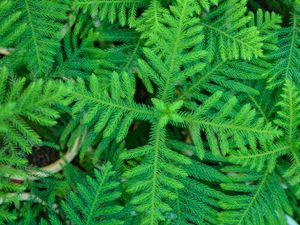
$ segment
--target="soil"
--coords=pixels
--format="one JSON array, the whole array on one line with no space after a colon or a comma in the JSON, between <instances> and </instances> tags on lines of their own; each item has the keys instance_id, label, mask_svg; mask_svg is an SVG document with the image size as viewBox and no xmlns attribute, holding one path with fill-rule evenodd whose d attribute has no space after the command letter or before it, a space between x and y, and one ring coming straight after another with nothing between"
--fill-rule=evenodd
<instances>
[{"instance_id":1,"label":"soil","mask_svg":"<svg viewBox=\"0 0 300 225\"><path fill-rule=\"evenodd\" d=\"M137 79L136 82L136 86L135 99L138 103L142 103L146 104L147 101L149 97L149 95L145 87L140 79Z\"/></svg>"},{"instance_id":2,"label":"soil","mask_svg":"<svg viewBox=\"0 0 300 225\"><path fill-rule=\"evenodd\" d=\"M27 159L30 165L41 167L46 166L56 161L60 158L59 151L58 151L46 146L43 146L39 147L33 147L32 152L32 153L27 156Z\"/></svg>"}]
</instances>

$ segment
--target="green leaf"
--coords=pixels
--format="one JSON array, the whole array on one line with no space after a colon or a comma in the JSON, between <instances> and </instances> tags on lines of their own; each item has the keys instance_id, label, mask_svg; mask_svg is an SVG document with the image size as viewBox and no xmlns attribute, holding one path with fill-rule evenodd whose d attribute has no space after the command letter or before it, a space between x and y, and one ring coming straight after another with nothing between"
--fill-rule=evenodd
<instances>
[{"instance_id":1,"label":"green leaf","mask_svg":"<svg viewBox=\"0 0 300 225\"><path fill-rule=\"evenodd\" d=\"M117 19L122 26L128 24L132 26L135 20L137 8L146 5L148 1L144 0L89 0L76 0L74 3L74 7L82 10L86 13L88 13L92 16L99 14L99 19L101 20L108 19L109 23L114 23Z\"/></svg>"},{"instance_id":2,"label":"green leaf","mask_svg":"<svg viewBox=\"0 0 300 225\"><path fill-rule=\"evenodd\" d=\"M246 1L232 0L227 1L222 1L219 6L207 14L201 22L204 27L206 34L206 38L210 61L216 58L220 58L224 61L234 59L244 59L248 60L263 56L262 49L263 43L257 27L249 25L251 17L245 15L246 13Z\"/></svg>"},{"instance_id":3,"label":"green leaf","mask_svg":"<svg viewBox=\"0 0 300 225\"><path fill-rule=\"evenodd\" d=\"M123 224L122 220L114 217L119 214L123 208L122 206L118 205L116 201L120 197L121 193L115 190L119 185L119 183L115 181L114 177L115 173L112 169L112 165L109 163L104 164L101 170L95 170L95 178L88 176L86 178L86 182L78 184L76 189L77 193L73 192L69 193L65 202L62 203L62 207L67 216L71 222L77 225L93 225L97 220L97 224L102 225L106 224L117 225Z\"/></svg>"}]
</instances>

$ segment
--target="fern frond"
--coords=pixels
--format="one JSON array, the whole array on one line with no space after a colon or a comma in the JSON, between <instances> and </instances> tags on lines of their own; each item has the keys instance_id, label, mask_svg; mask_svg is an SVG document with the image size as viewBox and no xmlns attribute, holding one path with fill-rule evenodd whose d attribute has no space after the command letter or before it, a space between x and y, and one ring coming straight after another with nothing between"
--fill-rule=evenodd
<instances>
[{"instance_id":1,"label":"fern frond","mask_svg":"<svg viewBox=\"0 0 300 225\"><path fill-rule=\"evenodd\" d=\"M60 40L62 36L63 24L66 21L68 8L66 4L61 1L50 1L44 0L40 1L28 0L18 0L15 7L21 15L21 17L18 23L20 28L23 27L27 27L20 37L22 39L22 43L16 46L16 51L12 55L9 64L15 60L20 61L20 57L27 63L32 71L34 77L40 77L44 74L47 74L53 63L55 54L60 45Z\"/></svg>"},{"instance_id":2,"label":"fern frond","mask_svg":"<svg viewBox=\"0 0 300 225\"><path fill-rule=\"evenodd\" d=\"M144 44L144 40L140 38L140 34L133 30L123 28L116 24L112 25L107 24L106 26L101 26L96 30L97 34L97 40L105 43L107 42L112 43L107 48L103 48L101 52L101 56L98 62L98 67L94 73L100 78L107 79L103 83L109 82L112 72L115 71L118 73L126 72L130 74L134 72L137 65L137 59L142 56L142 47ZM119 44L114 44L117 42Z\"/></svg>"},{"instance_id":3,"label":"fern frond","mask_svg":"<svg viewBox=\"0 0 300 225\"><path fill-rule=\"evenodd\" d=\"M12 203L18 202L18 195L15 194L25 191L26 187L25 183L19 183L10 178L17 176L26 179L27 175L25 169L27 164L27 160L25 160L21 154L17 153L15 149L9 145L0 148L0 224L7 224L10 222L12 223L17 217L17 212L9 209L12 205Z\"/></svg>"},{"instance_id":4,"label":"fern frond","mask_svg":"<svg viewBox=\"0 0 300 225\"><path fill-rule=\"evenodd\" d=\"M267 167L267 171L271 171L275 168L277 159L281 156L286 155L290 155L291 160L289 168L284 173L284 177L293 185L298 185L300 180L300 157L298 152L300 148L299 141L300 109L300 103L299 99L300 95L299 91L289 79L287 79L284 85L282 94L281 95L281 101L277 104L281 109L277 111L278 115L275 123L284 131L280 138L275 141L276 144L270 144L265 146L261 146L257 149L236 151L231 153L229 159L230 161L238 163L244 166L248 166L252 169L255 169L259 171ZM299 187L297 194L300 194Z\"/></svg>"},{"instance_id":5,"label":"fern frond","mask_svg":"<svg viewBox=\"0 0 300 225\"><path fill-rule=\"evenodd\" d=\"M100 170L95 170L95 178L88 176L86 178L86 182L77 185L77 193L72 192L68 194L66 201L67 202L63 202L62 207L67 216L73 224L80 225L92 225L96 223L100 225L119 225L124 223L120 219L114 218L123 208L115 202L121 196L121 192L116 191L116 189L120 184L114 180L113 176L115 173L112 169L112 165L109 163L104 164Z\"/></svg>"},{"instance_id":6,"label":"fern frond","mask_svg":"<svg viewBox=\"0 0 300 225\"><path fill-rule=\"evenodd\" d=\"M150 46L156 43L155 37L163 28L164 16L169 13L168 10L161 6L160 2L157 0L152 0L150 4L146 10L143 13L136 21L135 26L137 31L141 33L141 38L145 39L147 40L146 45Z\"/></svg>"},{"instance_id":7,"label":"fern frond","mask_svg":"<svg viewBox=\"0 0 300 225\"><path fill-rule=\"evenodd\" d=\"M126 72L131 73L136 64L137 59L141 54L141 47L143 43L137 32L123 28L116 24L111 25L104 22L100 27L94 28L90 22L87 22L88 16L79 14L80 16L74 21L75 25L69 29L62 41L63 42L62 47L56 56L56 62L53 70L51 73L51 77L61 77L65 78L76 77L80 77L86 79L93 73L100 79L101 79L103 84L109 84L112 72L115 71L119 73ZM102 43L107 43L108 47L96 47L95 45L100 43L102 45L107 45ZM118 45L113 43L118 42Z\"/></svg>"},{"instance_id":8,"label":"fern frond","mask_svg":"<svg viewBox=\"0 0 300 225\"><path fill-rule=\"evenodd\" d=\"M202 101L201 97L203 89L212 93L213 93L219 90L225 92L230 92L234 95L246 94L246 98L253 100L257 97L260 91L265 92L264 90L256 88L257 85L253 85L254 82L261 83L264 76L272 66L272 63L266 59L253 59L249 61L241 60L223 60L216 58L211 62L207 62L205 68L194 76L190 78L191 80L183 83L182 88L178 96L178 99L187 101L189 99L198 101ZM278 28L280 28L279 23L281 22L280 17L276 14L267 12L263 13L260 9L256 14L250 14L252 19L249 23L249 27L256 26L264 42L263 49L265 54L270 53L272 50L277 49L276 44ZM214 55L208 54L208 58Z\"/></svg>"},{"instance_id":9,"label":"fern frond","mask_svg":"<svg viewBox=\"0 0 300 225\"><path fill-rule=\"evenodd\" d=\"M18 199L18 195L11 195L11 193L21 193L26 189L26 185L23 183L19 183L15 182L10 178L16 176L21 177L25 180L27 175L25 171L25 167L27 164L27 160L24 159L22 155L17 152L11 145L6 145L0 148L0 224L3 225L13 221L16 219L16 212L9 210L9 206L10 206L12 202L16 202Z\"/></svg>"},{"instance_id":10,"label":"fern frond","mask_svg":"<svg viewBox=\"0 0 300 225\"><path fill-rule=\"evenodd\" d=\"M262 77L261 74L265 72L269 68L270 64L264 61L249 62L241 61L226 61L216 60L215 62L206 64L205 68L194 76L190 78L190 81L183 82L182 88L177 97L179 101L180 100L188 101L189 100L203 101L203 89L213 94L217 91L221 91L225 93L229 92L233 95L238 95L242 93L249 94L253 96L257 96L260 92L249 83L256 81L261 82Z\"/></svg>"},{"instance_id":11,"label":"fern frond","mask_svg":"<svg viewBox=\"0 0 300 225\"><path fill-rule=\"evenodd\" d=\"M212 7L210 6L217 6L219 2L219 0L196 0L200 6L200 7L205 9L206 11L210 11L208 10Z\"/></svg>"},{"instance_id":12,"label":"fern frond","mask_svg":"<svg viewBox=\"0 0 300 225\"><path fill-rule=\"evenodd\" d=\"M196 160L192 160L192 164L184 166L189 175L190 176L182 180L182 184L186 187L178 191L178 197L174 203L174 212L176 215L174 220L174 224L182 225L195 224L218 224L217 217L218 210L220 210L218 202L221 199L225 197L225 194L218 190L217 190L216 186L220 183L226 181L227 177L217 169L212 166L213 162L206 159L201 162ZM189 147L178 143L174 143L174 145L186 148Z\"/></svg>"},{"instance_id":13,"label":"fern frond","mask_svg":"<svg viewBox=\"0 0 300 225\"><path fill-rule=\"evenodd\" d=\"M279 32L279 49L272 56L275 61L274 66L270 68L269 72L266 75L268 82L268 87L272 89L276 88L284 83L285 78L288 78L292 80L297 84L299 84L300 80L299 72L300 68L300 36L300 10L295 3L295 7L291 13L290 26L281 28Z\"/></svg>"},{"instance_id":14,"label":"fern frond","mask_svg":"<svg viewBox=\"0 0 300 225\"><path fill-rule=\"evenodd\" d=\"M265 120L265 121L269 121L272 114L275 110L274 104L272 100L275 96L275 93L265 88L266 82L264 78L265 76L273 65L272 56L271 58L272 53L278 49L277 45L278 37L278 32L280 28L281 17L273 12L271 13L267 11L265 12L259 9L255 14L249 13L253 20L250 22L250 26L256 26L260 33L264 42L264 44L262 48L264 52L264 58L254 59L247 61L241 62L240 60L231 62L236 65L235 69L241 67L246 69L240 70L239 74L247 74L254 79L244 78L241 81L235 78L236 81L240 81L244 85L249 86L243 88L244 92L238 93L240 102L250 103ZM255 92L247 87L250 87L256 91ZM238 87L241 85L237 84L235 85ZM231 89L236 89L235 87L231 87ZM230 73L234 73L234 69L233 71Z\"/></svg>"},{"instance_id":15,"label":"fern frond","mask_svg":"<svg viewBox=\"0 0 300 225\"><path fill-rule=\"evenodd\" d=\"M61 221L59 221L59 219L54 215L50 215L50 221L51 223L49 224L54 225L62 225Z\"/></svg>"},{"instance_id":16,"label":"fern frond","mask_svg":"<svg viewBox=\"0 0 300 225\"><path fill-rule=\"evenodd\" d=\"M200 20L195 17L191 17L193 14L196 6L192 0L185 0L183 1L177 1L177 5L171 6L172 15L166 15L164 26L157 38L156 47L161 53L164 56L162 61L160 55L153 50L146 48L144 50L147 61L139 60L139 68L141 76L154 82L158 87L158 93L157 97L164 101L170 101L173 97L176 87L173 83L179 83L192 76L203 69L204 65L202 61L206 55L206 52L195 48L195 46L201 43L203 39L202 28L199 24Z\"/></svg>"},{"instance_id":17,"label":"fern frond","mask_svg":"<svg viewBox=\"0 0 300 225\"><path fill-rule=\"evenodd\" d=\"M253 149L257 149L257 141L263 145L269 143L281 134L271 123L265 123L264 119L260 118L257 118L255 110L253 110L249 104L245 105L239 109L239 107L236 108L237 102L236 97L231 97L226 103L222 103L221 107L215 111L216 105L219 104L222 96L222 92L217 92L210 97L193 113L182 117L182 120L186 122L190 126L194 142L198 149L198 154L200 158L203 158L204 150L204 146L200 133L202 130L205 134L209 147L215 155L222 153L223 155L227 154L229 149L236 149L245 150L249 148Z\"/></svg>"},{"instance_id":18,"label":"fern frond","mask_svg":"<svg viewBox=\"0 0 300 225\"><path fill-rule=\"evenodd\" d=\"M183 185L180 180L188 175L182 167L182 166L190 163L190 159L172 150L166 146L166 130L163 124L160 120L157 124L153 124L151 131L151 136L149 144L135 149L129 150L121 155L121 158L125 160L142 158L142 162L132 169L125 172L124 174L125 178L129 179L127 183L127 191L133 195L131 202L132 204L137 205L136 210L142 213L143 215L141 224L154 225L165 219L165 213L172 210L169 201L173 201L177 198L176 191L183 188Z\"/></svg>"},{"instance_id":19,"label":"fern frond","mask_svg":"<svg viewBox=\"0 0 300 225\"><path fill-rule=\"evenodd\" d=\"M258 9L258 10L255 14L250 12L250 17L251 15L252 19L249 24L251 26L256 26L259 31L261 36L262 36L263 45L262 49L264 50L264 54L265 56L267 51L269 53L276 50L277 50L278 32L281 27L280 25L282 21L281 16L273 12L267 12L269 11L264 12L260 9Z\"/></svg>"},{"instance_id":20,"label":"fern frond","mask_svg":"<svg viewBox=\"0 0 300 225\"><path fill-rule=\"evenodd\" d=\"M22 184L14 183L15 182L11 181L10 177L14 177L16 176L21 177L25 179L26 178L26 174L24 170L25 166L26 166L27 162L22 156L22 155L15 153L15 149L13 149L8 145L2 148L1 147L0 159L0 163L1 165L0 170L1 174L0 177L1 181L0 186L0 197L2 198L4 197L6 193L13 192L18 192L18 193L24 190L26 185Z\"/></svg>"},{"instance_id":21,"label":"fern frond","mask_svg":"<svg viewBox=\"0 0 300 225\"><path fill-rule=\"evenodd\" d=\"M300 92L296 87L293 82L288 79L286 79L283 89L283 93L281 95L281 99L278 105L281 108L278 112L278 117L275 121L275 123L283 129L284 129L288 143L292 144L295 139L296 141L298 134L299 136L300 116Z\"/></svg>"},{"instance_id":22,"label":"fern frond","mask_svg":"<svg viewBox=\"0 0 300 225\"><path fill-rule=\"evenodd\" d=\"M284 172L283 176L289 183L291 185L295 187L295 195L298 199L300 196L300 190L299 186L300 180L300 158L299 153L300 145L299 143L295 144L297 152L291 152L290 155L291 160L291 164L288 169Z\"/></svg>"},{"instance_id":23,"label":"fern frond","mask_svg":"<svg viewBox=\"0 0 300 225\"><path fill-rule=\"evenodd\" d=\"M113 73L111 80L110 91L102 90L100 80L94 75L91 76L89 86L87 87L82 79L78 79L77 83L69 96L69 102L76 102L72 108L72 114L77 118L82 118L81 122L77 120L79 127L85 127L90 129L81 152L81 157L83 157L88 148L98 136L99 132L103 132L103 143L105 142L109 143L112 139L116 139L118 143L123 140L126 136L129 128L133 121L134 120L152 120L154 115L151 109L143 105L138 104L134 102L135 82L127 73L123 73L120 77L117 73ZM76 128L76 122L71 126Z\"/></svg>"},{"instance_id":24,"label":"fern frond","mask_svg":"<svg viewBox=\"0 0 300 225\"><path fill-rule=\"evenodd\" d=\"M174 207L177 211L174 224L182 225L195 224L217 224L217 219L216 221L218 204L216 199L221 198L222 193L217 191L205 184L203 184L196 180L190 178L186 178L188 179L181 181L185 187L183 190L179 192L179 196L176 209L174 205Z\"/></svg>"},{"instance_id":25,"label":"fern frond","mask_svg":"<svg viewBox=\"0 0 300 225\"><path fill-rule=\"evenodd\" d=\"M22 16L22 12L18 10L17 11L13 10L15 9L16 5L12 1L4 0L6 1L1 1L0 6L0 24L1 28L0 41L0 48L11 48L15 47L14 45L19 41L26 29L26 24L22 23L20 20ZM14 13L10 13L13 12L14 11ZM8 51L7 54L9 53Z\"/></svg>"},{"instance_id":26,"label":"fern frond","mask_svg":"<svg viewBox=\"0 0 300 225\"><path fill-rule=\"evenodd\" d=\"M300 0L263 1L251 0L193 0L0 0L0 224L61 225L65 224L84 225L161 225L215 224L224 225L287 225L290 216L299 221L300 177L300 107L299 48ZM60 162L50 163L57 159L49 148L61 149L68 164L57 174L32 181L28 176L29 169L38 166L35 159L49 154L49 169ZM74 151L80 155L72 161ZM280 13L264 12L265 8ZM43 152L36 156L36 147ZM291 14L289 25L287 9Z\"/></svg>"},{"instance_id":27,"label":"fern frond","mask_svg":"<svg viewBox=\"0 0 300 225\"><path fill-rule=\"evenodd\" d=\"M278 158L283 155L285 155L288 151L288 146L282 145L272 145L270 146L263 146L262 145L260 149L254 149L243 151L233 151L230 153L229 160L233 163L240 164L243 166L247 166L251 169L256 169L257 171L261 171L266 168L267 168L268 171L273 171L275 167L277 162L277 158Z\"/></svg>"},{"instance_id":28,"label":"fern frond","mask_svg":"<svg viewBox=\"0 0 300 225\"><path fill-rule=\"evenodd\" d=\"M275 97L276 93L272 92L272 91L265 88L266 86L266 81L264 80L259 80L261 81L256 81L252 83L252 87L255 87L255 90L259 91L259 95L254 95L250 92L245 93L245 95L240 95L240 102L243 102L250 103L255 110L256 108L256 110L259 115L259 116L263 117L266 122L270 122L273 115L276 109L273 100Z\"/></svg>"},{"instance_id":29,"label":"fern frond","mask_svg":"<svg viewBox=\"0 0 300 225\"><path fill-rule=\"evenodd\" d=\"M4 225L10 222L13 222L17 217L16 213L10 213L9 210L9 206L5 205L6 206L1 205L0 208L0 224L3 225Z\"/></svg>"},{"instance_id":30,"label":"fern frond","mask_svg":"<svg viewBox=\"0 0 300 225\"><path fill-rule=\"evenodd\" d=\"M300 124L300 91L296 87L290 79L286 79L283 89L283 93L281 95L281 101L279 101L278 106L281 108L278 112L278 118L274 121L278 126L284 130L284 135L280 140L282 144L288 147L288 153L291 159L291 163L290 167L284 174L287 180L293 185L299 185L300 179L300 156L299 152L300 146L299 138L300 130L299 132ZM298 186L296 195L300 196L300 189Z\"/></svg>"},{"instance_id":31,"label":"fern frond","mask_svg":"<svg viewBox=\"0 0 300 225\"><path fill-rule=\"evenodd\" d=\"M248 60L262 56L262 49L263 43L257 27L253 26L248 26L251 20L250 16L245 16L246 10L246 1L232 0L227 1L223 1L218 7L207 14L201 22L205 29L206 34L207 48L211 61L216 58L220 58L224 61L228 59L244 59Z\"/></svg>"},{"instance_id":32,"label":"fern frond","mask_svg":"<svg viewBox=\"0 0 300 225\"><path fill-rule=\"evenodd\" d=\"M220 201L220 205L225 211L220 212L218 218L222 224L230 224L242 225L255 224L264 225L271 224L280 225L287 224L286 213L291 215L292 210L285 191L281 186L280 179L276 174L266 171L262 173L255 173L234 166L230 167L225 167L222 171L227 173L230 178L228 182L221 184L222 189L231 193Z\"/></svg>"},{"instance_id":33,"label":"fern frond","mask_svg":"<svg viewBox=\"0 0 300 225\"><path fill-rule=\"evenodd\" d=\"M81 9L85 12L89 13L93 17L97 16L101 21L107 18L110 23L114 23L118 18L118 20L122 26L128 24L132 26L136 18L136 10L141 7L146 5L149 2L146 0L92 0L76 0L73 4L76 9Z\"/></svg>"},{"instance_id":34,"label":"fern frond","mask_svg":"<svg viewBox=\"0 0 300 225\"><path fill-rule=\"evenodd\" d=\"M75 21L75 25L68 30L62 41L62 45L55 57L55 64L52 72L51 73L51 77L60 77L66 78L77 77L86 78L90 76L98 66L100 60L102 55L101 50L94 47L94 42L97 37L97 33L92 31L91 25L86 22L87 16L81 16Z\"/></svg>"},{"instance_id":35,"label":"fern frond","mask_svg":"<svg viewBox=\"0 0 300 225\"><path fill-rule=\"evenodd\" d=\"M0 117L1 121L0 136L7 143L28 153L31 152L31 146L34 144L42 144L39 136L33 129L28 121L44 126L52 126L56 123L56 119L60 116L58 110L53 106L57 105L64 104L64 97L66 93L65 86L61 83L53 81L46 82L39 80L32 82L29 86L25 87L25 79L12 80L10 85L7 70L5 67L0 70L1 77L0 82L0 92L2 97L0 101ZM7 112L7 108L12 108L8 115L4 116L2 115Z\"/></svg>"}]
</instances>

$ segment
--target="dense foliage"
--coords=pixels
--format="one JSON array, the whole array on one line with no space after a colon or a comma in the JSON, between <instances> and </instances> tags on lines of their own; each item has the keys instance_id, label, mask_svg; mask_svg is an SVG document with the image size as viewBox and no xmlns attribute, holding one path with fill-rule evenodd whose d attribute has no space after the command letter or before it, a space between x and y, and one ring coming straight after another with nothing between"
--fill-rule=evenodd
<instances>
[{"instance_id":1,"label":"dense foliage","mask_svg":"<svg viewBox=\"0 0 300 225\"><path fill-rule=\"evenodd\" d=\"M244 0L0 0L0 224L45 225L82 224L91 225L153 225L160 224L281 225L293 220L300 222L300 0L260 1ZM69 161L59 173L47 174L29 160L50 148L58 152L63 162ZM72 162L67 152L75 152L78 156Z\"/></svg>"}]
</instances>

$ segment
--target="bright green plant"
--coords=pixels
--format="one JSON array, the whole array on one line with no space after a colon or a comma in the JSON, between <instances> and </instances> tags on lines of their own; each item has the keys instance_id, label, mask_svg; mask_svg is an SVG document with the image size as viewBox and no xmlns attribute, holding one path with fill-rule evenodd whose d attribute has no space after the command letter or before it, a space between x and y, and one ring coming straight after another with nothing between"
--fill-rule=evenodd
<instances>
[{"instance_id":1,"label":"bright green plant","mask_svg":"<svg viewBox=\"0 0 300 225\"><path fill-rule=\"evenodd\" d=\"M300 221L300 51L300 4L298 0L275 1L235 0L74 0L63 1L57 0L2 0L0 7L0 224L28 224L53 225L74 224L105 225L210 224L247 225L288 224L289 219ZM48 148L57 149L61 157L74 146L78 147L79 155L60 172L44 178L31 176L32 171L40 169L28 162L31 157L38 157L33 150L37 148L42 152Z\"/></svg>"}]
</instances>

